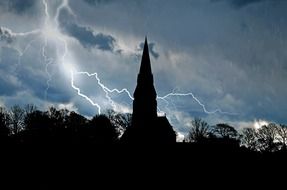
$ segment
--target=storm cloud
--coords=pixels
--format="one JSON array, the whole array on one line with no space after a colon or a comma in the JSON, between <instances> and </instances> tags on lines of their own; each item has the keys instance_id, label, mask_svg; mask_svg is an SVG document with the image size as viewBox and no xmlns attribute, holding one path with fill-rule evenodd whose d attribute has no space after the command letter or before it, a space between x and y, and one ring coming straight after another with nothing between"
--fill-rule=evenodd
<instances>
[{"instance_id":1,"label":"storm cloud","mask_svg":"<svg viewBox=\"0 0 287 190\"><path fill-rule=\"evenodd\" d=\"M116 39L112 36L107 34L99 33L101 32L96 32L91 28L87 26L81 26L76 23L75 22L70 16L67 12L63 11L60 16L60 21L62 29L65 33L74 38L78 40L81 45L85 48L89 49L94 48L100 49L100 50L113 52L116 41Z\"/></svg>"},{"instance_id":2,"label":"storm cloud","mask_svg":"<svg viewBox=\"0 0 287 190\"><path fill-rule=\"evenodd\" d=\"M237 9L244 8L244 7L258 3L268 2L277 3L281 1L282 3L282 0L211 0L211 2L218 2L223 1L227 2L233 7Z\"/></svg>"},{"instance_id":3,"label":"storm cloud","mask_svg":"<svg viewBox=\"0 0 287 190\"><path fill-rule=\"evenodd\" d=\"M1 8L7 11L12 12L18 14L22 14L28 11L34 6L37 1L37 0L5 0L1 0L0 3Z\"/></svg>"},{"instance_id":4,"label":"storm cloud","mask_svg":"<svg viewBox=\"0 0 287 190\"><path fill-rule=\"evenodd\" d=\"M53 20L61 1L47 1L51 20L47 37L44 32L35 34L12 36L16 34L24 33L43 28L46 17L41 2L34 6L35 1L19 1L1 1L0 9L10 12L1 13L0 44L1 42L0 57L1 80L0 85L0 102L7 106L23 102L34 102L39 105L62 104L73 105L81 113L91 116L98 110L78 94L71 86L71 70L97 72L101 82L110 88L126 88L132 93L135 87L140 62L134 55L140 55L145 35L148 39L150 54L153 58L152 66L157 94L161 97L171 92L192 93L210 112L219 108L223 111L238 114L207 114L199 104L190 96L168 98L169 104L159 99L157 104L169 118L178 131L185 133L189 129L191 117L200 117L212 124L220 122L229 122L233 124L251 123L258 119L280 123L287 123L286 83L287 69L286 59L287 39L286 13L287 1L273 0L204 0L185 1L159 0L134 1L130 0L117 1L109 0L68 0L70 11L66 8L61 9L58 21L59 27ZM75 76L75 85L92 100L101 104L103 110L111 107L96 78L84 76ZM132 101L124 94L120 95L110 94L117 104L131 106ZM29 14L23 17L19 15L34 9L38 15ZM52 76L46 98L45 93L49 76ZM27 100L22 100L24 94Z\"/></svg>"},{"instance_id":5,"label":"storm cloud","mask_svg":"<svg viewBox=\"0 0 287 190\"><path fill-rule=\"evenodd\" d=\"M66 32L66 33L75 38L80 42L83 47L88 48L97 48L104 51L113 51L114 49L115 38L110 35L106 35L102 33L99 33L95 34L92 30L91 28L79 26L77 24L73 23L67 23L69 24L65 25L64 29Z\"/></svg>"},{"instance_id":6,"label":"storm cloud","mask_svg":"<svg viewBox=\"0 0 287 190\"><path fill-rule=\"evenodd\" d=\"M13 36L11 30L7 29L8 28L2 27L0 25L0 42L3 42L9 44L13 42Z\"/></svg>"},{"instance_id":7,"label":"storm cloud","mask_svg":"<svg viewBox=\"0 0 287 190\"><path fill-rule=\"evenodd\" d=\"M241 7L247 6L251 4L260 3L266 1L271 1L269 0L231 0L231 2L230 2L234 7L239 8L243 8Z\"/></svg>"},{"instance_id":8,"label":"storm cloud","mask_svg":"<svg viewBox=\"0 0 287 190\"><path fill-rule=\"evenodd\" d=\"M86 2L90 4L95 5L99 4L112 2L114 0L83 0Z\"/></svg>"}]
</instances>

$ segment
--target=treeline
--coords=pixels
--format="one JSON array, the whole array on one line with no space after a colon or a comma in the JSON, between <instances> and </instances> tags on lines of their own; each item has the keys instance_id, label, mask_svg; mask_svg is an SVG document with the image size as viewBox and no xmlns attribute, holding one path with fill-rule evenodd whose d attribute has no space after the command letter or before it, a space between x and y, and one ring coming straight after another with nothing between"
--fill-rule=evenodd
<instances>
[{"instance_id":1,"label":"treeline","mask_svg":"<svg viewBox=\"0 0 287 190\"><path fill-rule=\"evenodd\" d=\"M54 107L50 107L48 111L41 111L36 108L36 106L28 104L23 108L17 105L12 107L8 110L4 108L0 108L0 139L1 143L19 143L23 144L28 143L61 144L68 144L73 143L77 144L81 143L96 144L112 144L118 142L123 132L131 123L131 114L114 113L116 112L109 110L104 114L97 115L90 119L87 118L73 111L70 111L66 109L57 109Z\"/></svg>"},{"instance_id":2,"label":"treeline","mask_svg":"<svg viewBox=\"0 0 287 190\"><path fill-rule=\"evenodd\" d=\"M30 104L23 107L17 106L13 106L8 110L4 108L0 108L0 138L1 144L9 143L12 144L38 143L53 144L81 144L85 143L90 144L115 144L120 142L120 139L126 128L131 125L131 114L117 113L111 110L106 111L105 114L95 116L89 119L75 112L64 109L57 109L52 107L45 111L40 111L33 105ZM212 127L202 119L196 118L191 121L191 127L189 132L182 143L177 144L194 145L198 145L208 147L217 147L227 150L258 152L287 152L286 144L287 142L287 126L271 123L258 129L252 128L245 128L240 131L238 131L233 127L225 123L218 124Z\"/></svg>"},{"instance_id":3,"label":"treeline","mask_svg":"<svg viewBox=\"0 0 287 190\"><path fill-rule=\"evenodd\" d=\"M192 126L187 137L184 140L184 142L192 143L196 144L222 148L226 150L244 151L259 152L263 153L282 152L287 153L287 125L271 123L267 125L264 125L257 129L253 127L248 128L244 128L240 131L238 131L233 127L225 123L217 124L215 126L211 126L206 122L199 118L195 118L191 123Z\"/></svg>"}]
</instances>

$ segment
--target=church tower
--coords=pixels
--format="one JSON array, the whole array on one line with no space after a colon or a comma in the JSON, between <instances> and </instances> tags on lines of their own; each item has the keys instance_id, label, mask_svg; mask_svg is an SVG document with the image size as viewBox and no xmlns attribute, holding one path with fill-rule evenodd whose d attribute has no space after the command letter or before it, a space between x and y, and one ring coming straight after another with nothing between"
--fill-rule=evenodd
<instances>
[{"instance_id":1,"label":"church tower","mask_svg":"<svg viewBox=\"0 0 287 190\"><path fill-rule=\"evenodd\" d=\"M157 104L156 97L157 97L155 88L154 87L154 83L149 54L147 39L145 39L144 47L142 57L140 68L140 69L137 80L137 85L134 94L133 108L133 112L132 125L137 125L135 126L143 127L147 125L149 125L153 122L154 122L157 117Z\"/></svg>"},{"instance_id":2,"label":"church tower","mask_svg":"<svg viewBox=\"0 0 287 190\"><path fill-rule=\"evenodd\" d=\"M157 117L157 96L156 91L154 85L154 81L152 72L147 39L145 38L144 46L143 51L140 69L137 79L137 84L136 88L134 92L133 111L132 120L131 126L129 126L121 137L121 141L125 143L155 144L168 144L176 142L176 135L172 127L169 123L166 117Z\"/></svg>"}]
</instances>

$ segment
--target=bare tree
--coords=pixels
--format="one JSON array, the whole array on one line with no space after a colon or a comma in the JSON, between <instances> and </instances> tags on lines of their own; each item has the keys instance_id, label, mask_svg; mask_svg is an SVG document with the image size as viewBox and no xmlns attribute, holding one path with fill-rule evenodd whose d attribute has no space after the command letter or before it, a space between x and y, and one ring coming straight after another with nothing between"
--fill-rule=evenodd
<instances>
[{"instance_id":1,"label":"bare tree","mask_svg":"<svg viewBox=\"0 0 287 190\"><path fill-rule=\"evenodd\" d=\"M10 119L9 116L7 112L4 108L0 107L0 138L3 138L4 136L8 136L10 132L9 128L8 125L9 127L9 123Z\"/></svg>"},{"instance_id":2,"label":"bare tree","mask_svg":"<svg viewBox=\"0 0 287 190\"><path fill-rule=\"evenodd\" d=\"M128 113L118 113L112 110L107 110L106 113L107 117L111 120L111 123L115 126L118 131L120 135L121 136L128 127L131 126L132 116L132 114Z\"/></svg>"},{"instance_id":3,"label":"bare tree","mask_svg":"<svg viewBox=\"0 0 287 190\"><path fill-rule=\"evenodd\" d=\"M201 142L205 140L209 137L210 133L210 127L206 122L199 118L196 118L191 121L192 126L189 132L186 140L190 142Z\"/></svg>"},{"instance_id":4,"label":"bare tree","mask_svg":"<svg viewBox=\"0 0 287 190\"><path fill-rule=\"evenodd\" d=\"M255 151L257 148L257 137L256 130L253 128L244 128L242 131L241 140L241 144L250 149L251 150Z\"/></svg>"},{"instance_id":5,"label":"bare tree","mask_svg":"<svg viewBox=\"0 0 287 190\"><path fill-rule=\"evenodd\" d=\"M19 133L24 127L24 119L25 113L24 111L20 106L16 105L11 107L9 115L10 119L10 125L12 133L15 134Z\"/></svg>"},{"instance_id":6,"label":"bare tree","mask_svg":"<svg viewBox=\"0 0 287 190\"><path fill-rule=\"evenodd\" d=\"M212 132L213 130L213 133L223 138L228 139L236 138L238 135L237 131L231 126L227 124L218 124L214 126Z\"/></svg>"},{"instance_id":7,"label":"bare tree","mask_svg":"<svg viewBox=\"0 0 287 190\"><path fill-rule=\"evenodd\" d=\"M267 125L265 125L260 128L256 134L257 134L257 136L259 148L261 151L265 151L272 152L277 150L276 144L275 141L277 134L277 128L276 124L272 123L271 123L266 126Z\"/></svg>"},{"instance_id":8,"label":"bare tree","mask_svg":"<svg viewBox=\"0 0 287 190\"><path fill-rule=\"evenodd\" d=\"M35 105L31 104L27 104L24 109L25 113L25 116L27 116L27 115L32 113L37 110L37 107Z\"/></svg>"},{"instance_id":9,"label":"bare tree","mask_svg":"<svg viewBox=\"0 0 287 190\"><path fill-rule=\"evenodd\" d=\"M54 107L50 107L48 112L49 114L50 119L51 119L54 124L55 127L66 127L67 120L70 113L69 110L65 109L62 109L58 110Z\"/></svg>"},{"instance_id":10,"label":"bare tree","mask_svg":"<svg viewBox=\"0 0 287 190\"><path fill-rule=\"evenodd\" d=\"M286 145L287 141L287 125L279 124L281 125L277 126L276 131L277 129L277 135L276 140L278 140L282 146L281 149L285 150L287 149Z\"/></svg>"}]
</instances>

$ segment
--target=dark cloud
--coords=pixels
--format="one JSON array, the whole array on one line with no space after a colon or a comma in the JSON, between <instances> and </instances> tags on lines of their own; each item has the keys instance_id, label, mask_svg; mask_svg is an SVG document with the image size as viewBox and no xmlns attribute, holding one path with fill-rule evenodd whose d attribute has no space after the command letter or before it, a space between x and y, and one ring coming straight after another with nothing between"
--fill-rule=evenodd
<instances>
[{"instance_id":1,"label":"dark cloud","mask_svg":"<svg viewBox=\"0 0 287 190\"><path fill-rule=\"evenodd\" d=\"M0 6L10 12L15 12L13 13L21 14L29 10L30 10L30 8L34 6L36 2L36 0L1 0L0 2Z\"/></svg>"},{"instance_id":2,"label":"dark cloud","mask_svg":"<svg viewBox=\"0 0 287 190\"><path fill-rule=\"evenodd\" d=\"M155 51L155 43L148 43L149 47L150 54L156 59L159 57L159 53ZM141 43L140 46L140 50L143 50L144 44L145 43Z\"/></svg>"},{"instance_id":3,"label":"dark cloud","mask_svg":"<svg viewBox=\"0 0 287 190\"><path fill-rule=\"evenodd\" d=\"M49 90L47 94L47 98L50 99L48 100L54 103L69 103L69 102L71 99L71 95L68 93L67 93L66 89L61 89L57 87L56 88L52 86ZM43 93L38 94L40 95L39 98L43 98Z\"/></svg>"},{"instance_id":4,"label":"dark cloud","mask_svg":"<svg viewBox=\"0 0 287 190\"><path fill-rule=\"evenodd\" d=\"M225 1L229 3L232 7L239 9L247 6L253 4L265 2L267 1L272 2L278 2L281 0L211 0L211 2L220 2Z\"/></svg>"},{"instance_id":5,"label":"dark cloud","mask_svg":"<svg viewBox=\"0 0 287 190\"><path fill-rule=\"evenodd\" d=\"M83 0L86 2L90 4L97 5L97 4L108 3L112 2L114 0Z\"/></svg>"},{"instance_id":6,"label":"dark cloud","mask_svg":"<svg viewBox=\"0 0 287 190\"><path fill-rule=\"evenodd\" d=\"M13 37L12 33L9 29L2 27L0 27L0 42L4 42L9 44L13 42Z\"/></svg>"},{"instance_id":7,"label":"dark cloud","mask_svg":"<svg viewBox=\"0 0 287 190\"><path fill-rule=\"evenodd\" d=\"M114 50L114 45L116 41L114 37L110 35L108 35L101 33L95 33L91 28L84 26L80 26L73 21L74 20L69 20L69 15L68 17L67 13L63 12L60 17L60 21L63 31L70 36L71 36L78 40L84 48L97 48L104 51L109 51L113 52Z\"/></svg>"},{"instance_id":8,"label":"dark cloud","mask_svg":"<svg viewBox=\"0 0 287 190\"><path fill-rule=\"evenodd\" d=\"M73 23L68 23L70 24L65 25L65 29L64 29L67 34L75 38L80 42L83 47L88 48L97 48L104 51L113 51L114 49L115 38L110 35L102 34L104 33L99 33L95 34L91 29L87 27L79 26L78 25Z\"/></svg>"},{"instance_id":9,"label":"dark cloud","mask_svg":"<svg viewBox=\"0 0 287 190\"><path fill-rule=\"evenodd\" d=\"M259 3L264 1L268 1L266 0L232 0L231 3L232 5L238 8L244 7L249 5L250 4Z\"/></svg>"}]
</instances>

